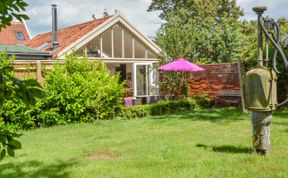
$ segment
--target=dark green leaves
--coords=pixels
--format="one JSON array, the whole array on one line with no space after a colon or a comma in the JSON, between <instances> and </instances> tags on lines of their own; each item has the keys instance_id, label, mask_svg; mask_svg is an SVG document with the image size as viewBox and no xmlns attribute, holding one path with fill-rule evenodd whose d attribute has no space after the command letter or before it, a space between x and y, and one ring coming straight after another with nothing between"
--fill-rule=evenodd
<instances>
[{"instance_id":1,"label":"dark green leaves","mask_svg":"<svg viewBox=\"0 0 288 178\"><path fill-rule=\"evenodd\" d=\"M13 72L13 56L9 57L5 52L0 55L0 106L2 110L3 103L17 98L21 100L28 106L36 104L36 98L39 98L43 96L43 92L41 86L37 81L29 79L27 80L20 80L14 77ZM7 128L1 117L0 120L0 145L1 143L0 152L0 161L4 157L7 152L9 156L14 156L14 149L21 149L21 143L13 138L21 136Z\"/></svg>"},{"instance_id":2,"label":"dark green leaves","mask_svg":"<svg viewBox=\"0 0 288 178\"><path fill-rule=\"evenodd\" d=\"M9 154L7 155L14 157L15 154L14 150L19 149L21 149L21 144L17 139L16 141L15 137L19 137L21 135L7 129L3 129L3 127L1 124L0 131L0 160L2 160L6 154L7 153Z\"/></svg>"},{"instance_id":3,"label":"dark green leaves","mask_svg":"<svg viewBox=\"0 0 288 178\"><path fill-rule=\"evenodd\" d=\"M18 80L16 79L15 85L17 86L15 90L16 91L16 95L28 106L31 105L35 105L36 103L36 98L40 98L44 96L44 93L40 85L37 81L32 79L24 80Z\"/></svg>"},{"instance_id":4,"label":"dark green leaves","mask_svg":"<svg viewBox=\"0 0 288 178\"><path fill-rule=\"evenodd\" d=\"M5 149L1 149L0 156L0 161L3 159L6 153L6 150Z\"/></svg>"},{"instance_id":5,"label":"dark green leaves","mask_svg":"<svg viewBox=\"0 0 288 178\"><path fill-rule=\"evenodd\" d=\"M28 5L27 3L22 0L1 0L0 3L0 29L10 25L13 18L17 19L17 20L21 21L29 19L27 15L26 15L21 11L25 11L25 9Z\"/></svg>"},{"instance_id":6,"label":"dark green leaves","mask_svg":"<svg viewBox=\"0 0 288 178\"><path fill-rule=\"evenodd\" d=\"M23 101L27 106L34 105L36 104L36 98L42 98L44 94L41 86L36 80L30 79L24 80L20 80L14 77L13 70L13 63L14 57L12 56L10 57L4 52L0 54L0 106L2 106L3 102L8 99L10 99L14 97L17 97Z\"/></svg>"}]
</instances>

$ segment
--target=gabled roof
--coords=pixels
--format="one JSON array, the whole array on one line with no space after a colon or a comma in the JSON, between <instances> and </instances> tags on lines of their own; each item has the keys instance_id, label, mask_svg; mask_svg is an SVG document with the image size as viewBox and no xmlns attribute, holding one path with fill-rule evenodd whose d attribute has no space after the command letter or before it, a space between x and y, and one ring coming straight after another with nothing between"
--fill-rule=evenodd
<instances>
[{"instance_id":1,"label":"gabled roof","mask_svg":"<svg viewBox=\"0 0 288 178\"><path fill-rule=\"evenodd\" d=\"M60 52L72 43L76 41L80 38L85 35L90 31L94 29L101 24L111 17L112 16L107 16L109 17L105 17L87 22L75 25L65 28L59 29L57 32L57 40L59 44L59 46L56 50L51 52L52 46L51 39L52 41L52 32L51 32L40 34L35 37L31 40L26 43L25 45L29 47L38 49L45 52L49 52L53 57L57 56L59 52Z\"/></svg>"},{"instance_id":2,"label":"gabled roof","mask_svg":"<svg viewBox=\"0 0 288 178\"><path fill-rule=\"evenodd\" d=\"M10 26L8 26L0 31L0 45L22 45L31 39L30 38L30 37L28 29L26 27L25 23L17 22L12 22ZM21 39L17 39L16 34L17 32L21 33L22 31L23 38Z\"/></svg>"},{"instance_id":3,"label":"gabled roof","mask_svg":"<svg viewBox=\"0 0 288 178\"><path fill-rule=\"evenodd\" d=\"M73 50L77 51L76 50L84 46L88 42L96 37L115 24L119 22L122 24L138 38L157 54L161 53L161 50L154 42L144 35L137 29L129 23L127 19L118 11L112 16L105 17L87 22L72 26L58 30L57 35L59 46L56 50L52 51L52 32L37 35L37 36L25 44L25 45L29 47L38 49L44 52L48 52L54 57L58 57L64 60L65 56L65 53L70 54Z\"/></svg>"}]
</instances>

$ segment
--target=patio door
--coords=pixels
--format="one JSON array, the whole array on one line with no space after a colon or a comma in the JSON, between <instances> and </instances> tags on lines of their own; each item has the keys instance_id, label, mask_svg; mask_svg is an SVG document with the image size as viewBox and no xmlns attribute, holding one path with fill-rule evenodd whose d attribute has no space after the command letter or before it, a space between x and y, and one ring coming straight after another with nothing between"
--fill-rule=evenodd
<instances>
[{"instance_id":1,"label":"patio door","mask_svg":"<svg viewBox=\"0 0 288 178\"><path fill-rule=\"evenodd\" d=\"M150 64L135 64L135 71L134 73L136 78L135 85L136 92L136 96L145 96L149 95L149 74Z\"/></svg>"},{"instance_id":2,"label":"patio door","mask_svg":"<svg viewBox=\"0 0 288 178\"><path fill-rule=\"evenodd\" d=\"M134 85L133 90L134 96L142 96L155 95L155 86L157 89L158 85L158 80L155 79L158 77L158 71L152 69L152 64L144 63L134 63L133 68L134 69L133 74L133 81Z\"/></svg>"}]
</instances>

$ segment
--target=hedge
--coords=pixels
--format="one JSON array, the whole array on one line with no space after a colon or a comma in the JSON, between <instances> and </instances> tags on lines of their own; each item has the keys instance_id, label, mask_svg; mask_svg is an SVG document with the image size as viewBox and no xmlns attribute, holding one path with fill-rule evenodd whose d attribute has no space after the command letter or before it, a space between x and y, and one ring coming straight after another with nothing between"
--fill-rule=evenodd
<instances>
[{"instance_id":1,"label":"hedge","mask_svg":"<svg viewBox=\"0 0 288 178\"><path fill-rule=\"evenodd\" d=\"M188 99L180 99L182 100L168 101L162 101L154 104L140 105L128 107L120 107L117 113L117 117L123 119L127 119L144 118L144 117L160 115L171 114L181 112L189 112L193 111L199 107L196 102L196 100Z\"/></svg>"}]
</instances>

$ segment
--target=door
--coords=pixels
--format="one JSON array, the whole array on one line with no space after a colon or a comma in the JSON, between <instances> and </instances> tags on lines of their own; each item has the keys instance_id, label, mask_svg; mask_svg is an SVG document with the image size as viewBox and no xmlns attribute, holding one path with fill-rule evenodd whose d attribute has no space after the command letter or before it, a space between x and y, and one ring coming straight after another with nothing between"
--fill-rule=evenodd
<instances>
[{"instance_id":1,"label":"door","mask_svg":"<svg viewBox=\"0 0 288 178\"><path fill-rule=\"evenodd\" d=\"M144 63L134 63L133 68L133 90L134 96L143 96L154 95L159 92L155 92L155 88L158 88L158 80L156 79L158 76L158 71L153 69L152 68L152 64Z\"/></svg>"},{"instance_id":2,"label":"door","mask_svg":"<svg viewBox=\"0 0 288 178\"><path fill-rule=\"evenodd\" d=\"M136 64L136 92L137 96L144 96L149 95L149 71L150 65L144 64Z\"/></svg>"}]
</instances>

